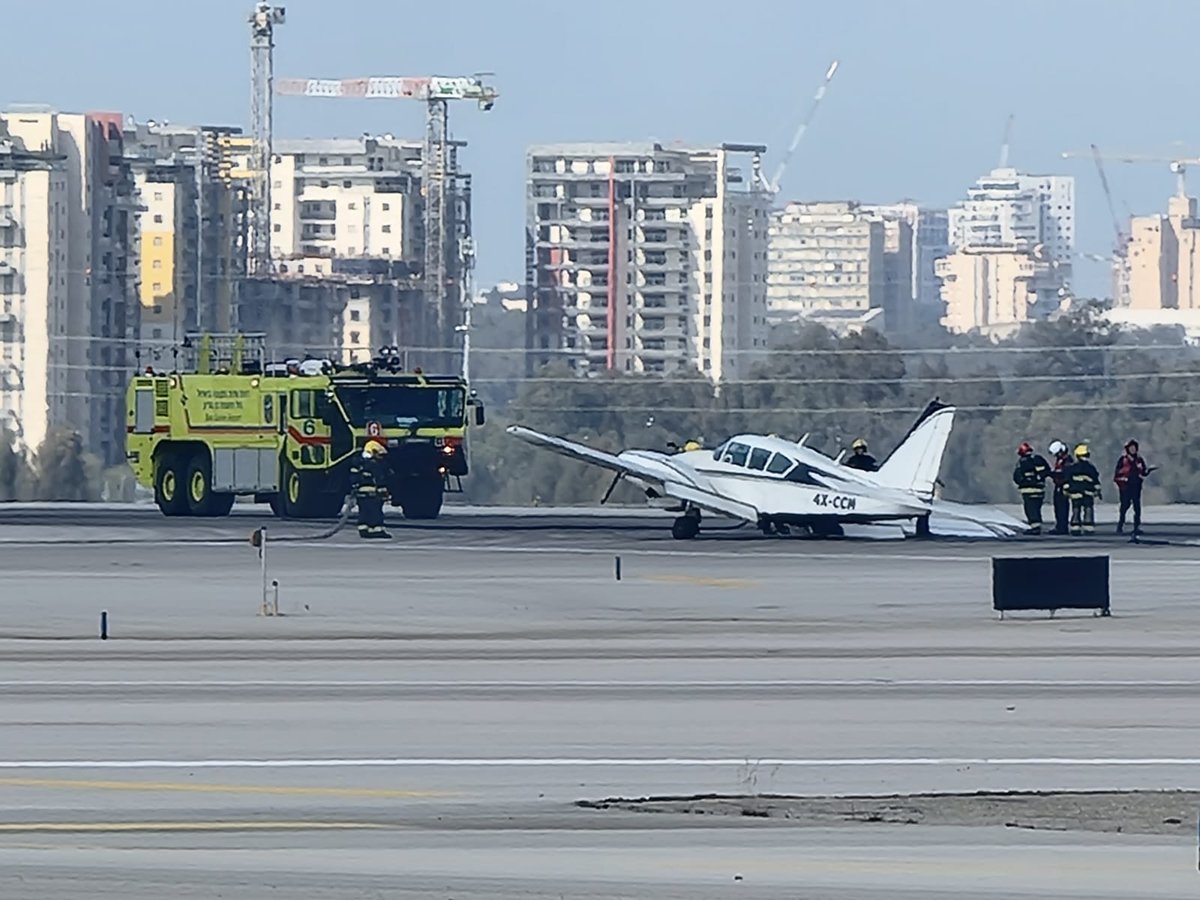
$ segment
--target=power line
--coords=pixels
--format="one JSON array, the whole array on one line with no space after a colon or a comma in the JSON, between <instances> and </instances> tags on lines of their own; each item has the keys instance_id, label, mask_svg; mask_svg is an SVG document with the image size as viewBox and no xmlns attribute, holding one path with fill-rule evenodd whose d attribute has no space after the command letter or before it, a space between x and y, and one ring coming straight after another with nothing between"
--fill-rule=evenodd
<instances>
[{"instance_id":1,"label":"power line","mask_svg":"<svg viewBox=\"0 0 1200 900\"><path fill-rule=\"evenodd\" d=\"M637 414L669 412L702 415L765 415L790 414L803 415L920 413L924 407L918 406L888 407L717 407L691 407L654 405L617 407L613 406L566 407L548 406L529 406L513 402L506 408L510 411L535 412L562 414L600 413ZM1200 406L1200 400L1192 401L1132 402L1104 402L1080 404L1056 404L1049 402L1039 405L998 404L994 405L954 405L959 412L1040 412L1091 411L1117 409L1169 409Z\"/></svg>"},{"instance_id":2,"label":"power line","mask_svg":"<svg viewBox=\"0 0 1200 900\"><path fill-rule=\"evenodd\" d=\"M953 357L996 354L1061 353L1133 353L1175 351L1200 356L1200 349L1186 344L1115 344L1092 346L1069 345L930 348L810 349L723 349L724 356L750 355L760 357L764 362L783 357L827 357L943 355ZM123 345L136 345L150 349L184 349L177 340L133 337L51 334L49 342L77 341ZM570 348L485 347L472 344L471 355L488 354L579 357L602 354L602 350L583 350ZM307 346L311 352L343 353L360 348L345 345L309 346L302 339L276 342L288 346ZM413 353L436 353L461 352L461 347L397 344L398 351ZM637 377L649 381L662 381L652 373L637 373ZM645 352L658 353L673 351L627 349L621 352L640 354ZM679 354L690 356L690 350L680 349ZM605 380L601 378L586 379L581 375L579 380Z\"/></svg>"},{"instance_id":3,"label":"power line","mask_svg":"<svg viewBox=\"0 0 1200 900\"><path fill-rule=\"evenodd\" d=\"M788 378L733 379L720 382L721 387L799 387L837 385L870 386L874 387L922 384L989 384L1007 380L1022 383L1127 382L1160 379L1165 380L1200 379L1200 371L1182 371L1099 374L1094 373L1031 375L1001 374L958 376L909 376L888 379ZM660 386L691 386L712 390L715 385L702 379L664 378L645 376L638 381L620 380L590 380L577 377L549 376L533 376L528 378L472 378L472 385L510 385L516 387L525 385L558 384L600 389L628 390L632 388L656 388ZM140 368L127 365L95 365L72 363L56 363L52 361L46 365L48 370L57 371L81 370L95 373L116 372L143 374Z\"/></svg>"}]
</instances>

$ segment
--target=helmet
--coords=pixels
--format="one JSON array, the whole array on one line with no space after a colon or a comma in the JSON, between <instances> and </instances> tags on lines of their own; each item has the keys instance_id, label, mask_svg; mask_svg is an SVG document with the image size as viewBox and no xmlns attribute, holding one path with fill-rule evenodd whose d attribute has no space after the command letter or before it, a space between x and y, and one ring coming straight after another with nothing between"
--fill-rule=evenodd
<instances>
[{"instance_id":1,"label":"helmet","mask_svg":"<svg viewBox=\"0 0 1200 900\"><path fill-rule=\"evenodd\" d=\"M364 454L368 456L378 456L386 453L386 446L381 442L377 440L369 440L364 447Z\"/></svg>"},{"instance_id":2,"label":"helmet","mask_svg":"<svg viewBox=\"0 0 1200 900\"><path fill-rule=\"evenodd\" d=\"M1017 449L1018 456L1025 456L1033 453L1033 446L1027 441L1023 441Z\"/></svg>"},{"instance_id":3,"label":"helmet","mask_svg":"<svg viewBox=\"0 0 1200 900\"><path fill-rule=\"evenodd\" d=\"M1086 458L1090 456L1090 452L1088 446L1082 443L1075 448L1074 455L1078 458Z\"/></svg>"},{"instance_id":4,"label":"helmet","mask_svg":"<svg viewBox=\"0 0 1200 900\"><path fill-rule=\"evenodd\" d=\"M1048 449L1051 454L1057 456L1066 453L1068 448L1062 440L1055 440L1050 444Z\"/></svg>"},{"instance_id":5,"label":"helmet","mask_svg":"<svg viewBox=\"0 0 1200 900\"><path fill-rule=\"evenodd\" d=\"M860 437L855 440L852 445L852 449L856 451L866 451L868 446L866 440Z\"/></svg>"}]
</instances>

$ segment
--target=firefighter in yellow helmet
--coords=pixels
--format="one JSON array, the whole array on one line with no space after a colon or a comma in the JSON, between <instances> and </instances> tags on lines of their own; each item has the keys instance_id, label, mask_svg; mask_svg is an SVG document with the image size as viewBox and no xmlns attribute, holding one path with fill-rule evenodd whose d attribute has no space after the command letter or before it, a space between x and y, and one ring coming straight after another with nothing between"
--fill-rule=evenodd
<instances>
[{"instance_id":1,"label":"firefighter in yellow helmet","mask_svg":"<svg viewBox=\"0 0 1200 900\"><path fill-rule=\"evenodd\" d=\"M859 437L851 445L852 454L843 462L846 466L864 471L873 472L877 470L878 464L875 458L868 451L868 445L864 438Z\"/></svg>"},{"instance_id":2,"label":"firefighter in yellow helmet","mask_svg":"<svg viewBox=\"0 0 1200 900\"><path fill-rule=\"evenodd\" d=\"M384 459L387 453L386 445L376 438L367 441L360 456L353 461L350 469L351 483L358 509L358 532L360 537L366 539L384 539L392 537L384 527L383 507L388 497L388 468Z\"/></svg>"},{"instance_id":3,"label":"firefighter in yellow helmet","mask_svg":"<svg viewBox=\"0 0 1200 900\"><path fill-rule=\"evenodd\" d=\"M1071 505L1070 529L1072 534L1076 535L1093 533L1095 521L1094 502L1101 497L1101 485L1099 472L1090 460L1090 450L1086 444L1081 443L1074 450L1075 461L1068 466L1065 472L1066 493Z\"/></svg>"}]
</instances>

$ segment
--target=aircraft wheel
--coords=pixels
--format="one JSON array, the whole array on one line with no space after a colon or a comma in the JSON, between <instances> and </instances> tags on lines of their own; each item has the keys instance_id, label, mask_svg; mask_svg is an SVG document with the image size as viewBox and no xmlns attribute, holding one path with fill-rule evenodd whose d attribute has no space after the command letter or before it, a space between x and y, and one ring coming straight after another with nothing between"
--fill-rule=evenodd
<instances>
[{"instance_id":1,"label":"aircraft wheel","mask_svg":"<svg viewBox=\"0 0 1200 900\"><path fill-rule=\"evenodd\" d=\"M678 540L689 540L694 538L698 535L700 528L700 523L696 518L685 515L675 519L672 526L672 537Z\"/></svg>"},{"instance_id":2,"label":"aircraft wheel","mask_svg":"<svg viewBox=\"0 0 1200 900\"><path fill-rule=\"evenodd\" d=\"M823 537L844 537L844 531L841 525L836 522L820 522L814 523L811 527L811 531L814 536Z\"/></svg>"}]
</instances>

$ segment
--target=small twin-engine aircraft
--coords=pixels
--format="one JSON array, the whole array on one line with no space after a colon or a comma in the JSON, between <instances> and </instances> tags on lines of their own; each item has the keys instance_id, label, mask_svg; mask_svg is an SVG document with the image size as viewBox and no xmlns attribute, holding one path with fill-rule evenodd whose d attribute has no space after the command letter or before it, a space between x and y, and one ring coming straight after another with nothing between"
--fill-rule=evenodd
<instances>
[{"instance_id":1,"label":"small twin-engine aircraft","mask_svg":"<svg viewBox=\"0 0 1200 900\"><path fill-rule=\"evenodd\" d=\"M739 434L712 450L700 449L674 453L628 449L616 455L517 425L508 427L508 433L536 446L616 472L603 503L621 479L637 484L652 501L665 501L667 509L679 513L671 530L676 539L690 539L700 533L702 510L755 524L766 534L789 532L791 527L803 527L816 536L843 536L844 526L912 522L917 536L929 536L931 515L961 535L961 525L985 536L1006 537L1027 532L1027 525L1000 510L950 503L934 497L940 467L953 422L954 408L933 400L905 437L874 473L855 469L804 445L773 436Z\"/></svg>"}]
</instances>

